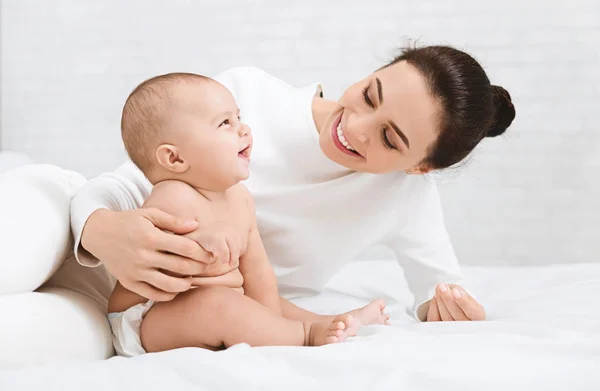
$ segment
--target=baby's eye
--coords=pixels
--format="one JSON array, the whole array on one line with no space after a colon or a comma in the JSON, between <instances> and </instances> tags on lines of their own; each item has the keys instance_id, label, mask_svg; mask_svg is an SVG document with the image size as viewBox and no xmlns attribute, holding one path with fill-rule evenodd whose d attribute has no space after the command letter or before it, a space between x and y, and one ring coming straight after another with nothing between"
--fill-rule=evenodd
<instances>
[{"instance_id":1,"label":"baby's eye","mask_svg":"<svg viewBox=\"0 0 600 391\"><path fill-rule=\"evenodd\" d=\"M227 119L223 121L219 126L220 127L224 125L229 125L230 123L229 119Z\"/></svg>"}]
</instances>

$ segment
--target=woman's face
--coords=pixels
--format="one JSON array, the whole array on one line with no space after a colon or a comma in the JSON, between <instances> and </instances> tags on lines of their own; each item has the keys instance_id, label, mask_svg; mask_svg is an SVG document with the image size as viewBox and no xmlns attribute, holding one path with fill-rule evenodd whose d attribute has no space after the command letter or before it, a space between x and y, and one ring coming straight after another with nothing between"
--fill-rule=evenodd
<instances>
[{"instance_id":1,"label":"woman's face","mask_svg":"<svg viewBox=\"0 0 600 391\"><path fill-rule=\"evenodd\" d=\"M335 107L329 114L320 129L320 145L325 155L335 162L356 171L372 173L384 173L396 171L427 172L427 167L421 167L419 163L426 157L428 149L438 136L437 123L438 104L428 92L425 80L419 71L411 65L403 61L372 74L347 89Z\"/></svg>"}]
</instances>

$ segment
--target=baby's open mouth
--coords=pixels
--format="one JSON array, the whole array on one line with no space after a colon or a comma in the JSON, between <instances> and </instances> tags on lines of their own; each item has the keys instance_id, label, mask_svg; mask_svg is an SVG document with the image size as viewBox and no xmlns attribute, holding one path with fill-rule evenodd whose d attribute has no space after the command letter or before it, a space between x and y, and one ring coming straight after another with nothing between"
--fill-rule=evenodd
<instances>
[{"instance_id":1,"label":"baby's open mouth","mask_svg":"<svg viewBox=\"0 0 600 391\"><path fill-rule=\"evenodd\" d=\"M246 160L249 160L250 156L250 145L247 145L246 147L241 150L238 154L238 156Z\"/></svg>"}]
</instances>

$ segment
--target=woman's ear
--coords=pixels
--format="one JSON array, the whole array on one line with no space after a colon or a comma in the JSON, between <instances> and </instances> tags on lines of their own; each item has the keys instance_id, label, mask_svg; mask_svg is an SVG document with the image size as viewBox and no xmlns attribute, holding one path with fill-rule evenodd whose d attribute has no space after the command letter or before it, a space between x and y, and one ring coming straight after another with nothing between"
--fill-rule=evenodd
<instances>
[{"instance_id":1,"label":"woman's ear","mask_svg":"<svg viewBox=\"0 0 600 391\"><path fill-rule=\"evenodd\" d=\"M407 170L406 169L406 173L409 175L421 175L426 174L434 170L428 166L424 165L420 165Z\"/></svg>"},{"instance_id":2,"label":"woman's ear","mask_svg":"<svg viewBox=\"0 0 600 391\"><path fill-rule=\"evenodd\" d=\"M174 173L183 173L189 169L189 165L183 158L180 154L179 149L175 146L168 144L161 144L156 150L156 158L159 164L166 169Z\"/></svg>"}]
</instances>

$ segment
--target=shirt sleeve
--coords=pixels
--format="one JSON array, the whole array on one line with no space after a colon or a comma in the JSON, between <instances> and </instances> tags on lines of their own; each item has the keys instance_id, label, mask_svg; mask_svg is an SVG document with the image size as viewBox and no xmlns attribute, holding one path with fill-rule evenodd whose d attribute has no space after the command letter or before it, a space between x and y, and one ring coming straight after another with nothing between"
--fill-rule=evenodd
<instances>
[{"instance_id":1,"label":"shirt sleeve","mask_svg":"<svg viewBox=\"0 0 600 391\"><path fill-rule=\"evenodd\" d=\"M270 79L270 75L258 67L250 66L244 66L231 68L214 76L213 79L224 85L232 94L236 100L239 100L241 95L256 94L257 90L262 88L261 84Z\"/></svg>"},{"instance_id":2,"label":"shirt sleeve","mask_svg":"<svg viewBox=\"0 0 600 391\"><path fill-rule=\"evenodd\" d=\"M404 272L408 286L414 297L413 313L418 320L425 321L429 307L430 300L434 297L436 286L440 283L458 284L466 289L465 280L460 270L457 259L445 226L439 193L434 182L426 178L421 178L426 185L410 192L415 195L402 208L409 213L399 216L401 221L391 233L384 244L393 251Z\"/></svg>"},{"instance_id":3,"label":"shirt sleeve","mask_svg":"<svg viewBox=\"0 0 600 391\"><path fill-rule=\"evenodd\" d=\"M152 186L141 171L130 160L112 172L103 174L89 181L81 187L72 200L70 209L71 217L71 227L74 239L74 251L76 259L81 265L91 267L99 266L101 262L80 246L82 232L89 217L95 210L106 209L113 211L119 211L130 210L141 207L150 193Z\"/></svg>"}]
</instances>

